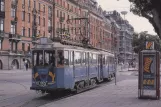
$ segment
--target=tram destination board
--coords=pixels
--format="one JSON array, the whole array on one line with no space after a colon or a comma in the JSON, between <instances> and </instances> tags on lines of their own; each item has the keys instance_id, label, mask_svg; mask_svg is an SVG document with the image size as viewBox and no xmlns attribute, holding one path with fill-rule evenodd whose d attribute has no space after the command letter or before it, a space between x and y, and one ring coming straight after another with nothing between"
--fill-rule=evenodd
<instances>
[{"instance_id":1,"label":"tram destination board","mask_svg":"<svg viewBox=\"0 0 161 107\"><path fill-rule=\"evenodd\" d=\"M143 74L142 77L143 75L142 80L143 89L146 90L156 90L156 59L155 55L143 55Z\"/></svg>"}]
</instances>

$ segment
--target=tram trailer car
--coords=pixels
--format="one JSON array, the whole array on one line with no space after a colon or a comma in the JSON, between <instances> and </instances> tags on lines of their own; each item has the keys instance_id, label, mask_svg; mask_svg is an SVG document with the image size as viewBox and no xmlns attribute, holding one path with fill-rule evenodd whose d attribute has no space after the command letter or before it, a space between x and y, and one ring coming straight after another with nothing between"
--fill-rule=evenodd
<instances>
[{"instance_id":1,"label":"tram trailer car","mask_svg":"<svg viewBox=\"0 0 161 107\"><path fill-rule=\"evenodd\" d=\"M53 43L45 42L47 43L37 44L32 50L32 61L33 65L32 72L32 86L29 88L32 90L38 90L44 92L51 93L56 90L68 90L80 91L84 89L89 87L94 86L98 83L104 81L102 80L106 80L110 79L115 76L115 70L114 55L111 53L94 49L87 49L75 46L64 45L58 42L51 42Z\"/></svg>"}]
</instances>

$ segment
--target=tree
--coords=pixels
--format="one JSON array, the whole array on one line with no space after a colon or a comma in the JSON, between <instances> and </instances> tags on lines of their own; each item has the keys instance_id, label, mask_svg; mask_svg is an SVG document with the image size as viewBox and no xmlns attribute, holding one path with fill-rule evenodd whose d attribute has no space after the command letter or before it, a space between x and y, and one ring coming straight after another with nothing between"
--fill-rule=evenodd
<instances>
[{"instance_id":1,"label":"tree","mask_svg":"<svg viewBox=\"0 0 161 107\"><path fill-rule=\"evenodd\" d=\"M131 6L130 10L135 14L141 16L142 16L148 19L149 21L153 26L156 32L159 36L160 39L161 37L161 5L160 7L161 3L161 0L128 0L131 2Z\"/></svg>"},{"instance_id":2,"label":"tree","mask_svg":"<svg viewBox=\"0 0 161 107\"><path fill-rule=\"evenodd\" d=\"M142 33L137 34L139 33L134 33L133 36L132 46L134 47L134 51L135 53L139 53L141 51L145 49L145 42L148 41L154 41L154 46L155 50L161 51L161 41L158 36L151 35L144 32L140 32Z\"/></svg>"}]
</instances>

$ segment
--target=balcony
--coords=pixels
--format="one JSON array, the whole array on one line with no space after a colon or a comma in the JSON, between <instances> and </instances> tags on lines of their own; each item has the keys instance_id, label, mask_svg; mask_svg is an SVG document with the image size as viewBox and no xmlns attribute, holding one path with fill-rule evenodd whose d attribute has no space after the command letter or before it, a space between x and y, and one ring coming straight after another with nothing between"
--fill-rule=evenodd
<instances>
[{"instance_id":1,"label":"balcony","mask_svg":"<svg viewBox=\"0 0 161 107\"><path fill-rule=\"evenodd\" d=\"M33 15L36 15L38 13L36 9L34 8L32 11Z\"/></svg>"},{"instance_id":2,"label":"balcony","mask_svg":"<svg viewBox=\"0 0 161 107\"><path fill-rule=\"evenodd\" d=\"M17 8L18 0L12 0L11 5L12 8Z\"/></svg>"},{"instance_id":3,"label":"balcony","mask_svg":"<svg viewBox=\"0 0 161 107\"><path fill-rule=\"evenodd\" d=\"M64 23L65 18L64 17L60 17L59 21L62 23L63 21Z\"/></svg>"},{"instance_id":4,"label":"balcony","mask_svg":"<svg viewBox=\"0 0 161 107\"><path fill-rule=\"evenodd\" d=\"M12 41L12 40L16 41L20 41L21 40L21 36L16 34L9 34L9 40Z\"/></svg>"}]
</instances>

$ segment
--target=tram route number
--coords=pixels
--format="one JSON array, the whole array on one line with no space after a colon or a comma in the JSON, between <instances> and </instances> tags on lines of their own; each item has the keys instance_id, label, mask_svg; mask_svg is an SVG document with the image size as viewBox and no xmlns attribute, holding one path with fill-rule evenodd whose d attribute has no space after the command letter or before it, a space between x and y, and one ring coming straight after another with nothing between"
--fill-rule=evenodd
<instances>
[{"instance_id":1,"label":"tram route number","mask_svg":"<svg viewBox=\"0 0 161 107\"><path fill-rule=\"evenodd\" d=\"M149 85L147 86L152 85L150 86L154 85L154 79L144 79L143 81L143 85Z\"/></svg>"}]
</instances>

